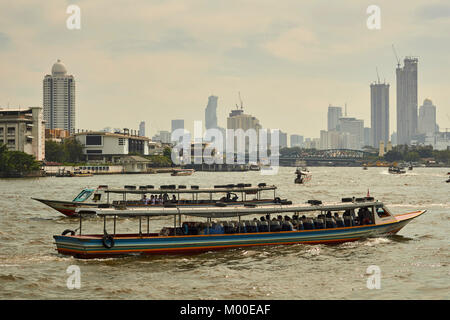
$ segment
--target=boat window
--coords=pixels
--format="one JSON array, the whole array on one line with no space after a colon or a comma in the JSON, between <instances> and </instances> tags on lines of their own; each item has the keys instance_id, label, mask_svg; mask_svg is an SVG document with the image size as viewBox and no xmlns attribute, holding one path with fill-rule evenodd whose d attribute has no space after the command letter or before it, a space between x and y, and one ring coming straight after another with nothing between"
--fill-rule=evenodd
<instances>
[{"instance_id":1,"label":"boat window","mask_svg":"<svg viewBox=\"0 0 450 320\"><path fill-rule=\"evenodd\" d=\"M85 189L72 201L77 202L82 202L89 198L89 197L94 191L94 189Z\"/></svg>"},{"instance_id":2,"label":"boat window","mask_svg":"<svg viewBox=\"0 0 450 320\"><path fill-rule=\"evenodd\" d=\"M382 207L376 207L376 211L379 217L381 218L388 217L389 215L389 213Z\"/></svg>"},{"instance_id":3,"label":"boat window","mask_svg":"<svg viewBox=\"0 0 450 320\"><path fill-rule=\"evenodd\" d=\"M100 201L101 197L101 194L97 193L95 195L94 193L93 201Z\"/></svg>"}]
</instances>

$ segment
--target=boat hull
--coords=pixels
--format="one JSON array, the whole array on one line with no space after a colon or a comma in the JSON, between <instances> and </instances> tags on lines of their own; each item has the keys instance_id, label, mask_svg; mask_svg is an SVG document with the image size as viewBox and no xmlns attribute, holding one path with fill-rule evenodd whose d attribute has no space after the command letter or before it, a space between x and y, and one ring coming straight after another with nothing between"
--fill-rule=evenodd
<instances>
[{"instance_id":1,"label":"boat hull","mask_svg":"<svg viewBox=\"0 0 450 320\"><path fill-rule=\"evenodd\" d=\"M102 235L80 236L54 236L58 252L65 255L70 255L80 258L90 258L109 257L132 254L150 255L155 254L184 254L207 251L254 246L308 244L334 244L353 241L371 237L381 237L395 234L414 218L426 211L419 211L399 216L395 221L378 225L371 225L340 228L292 231L252 233L222 234L186 236L176 236L138 235L114 235L114 245L110 248L104 247Z\"/></svg>"}]
</instances>

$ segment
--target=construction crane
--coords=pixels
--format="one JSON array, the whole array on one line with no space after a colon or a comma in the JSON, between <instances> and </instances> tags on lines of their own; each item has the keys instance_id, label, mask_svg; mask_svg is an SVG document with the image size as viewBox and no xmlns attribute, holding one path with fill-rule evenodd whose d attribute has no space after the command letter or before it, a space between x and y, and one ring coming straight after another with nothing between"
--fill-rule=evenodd
<instances>
[{"instance_id":1,"label":"construction crane","mask_svg":"<svg viewBox=\"0 0 450 320\"><path fill-rule=\"evenodd\" d=\"M392 44L392 48L397 61L397 67L400 67L400 61L398 57L395 49L394 44Z\"/></svg>"}]
</instances>

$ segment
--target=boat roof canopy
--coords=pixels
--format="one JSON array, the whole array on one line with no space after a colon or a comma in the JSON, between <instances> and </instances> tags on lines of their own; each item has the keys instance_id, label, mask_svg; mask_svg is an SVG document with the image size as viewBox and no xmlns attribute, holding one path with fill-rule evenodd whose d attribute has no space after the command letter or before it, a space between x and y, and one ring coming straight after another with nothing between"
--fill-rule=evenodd
<instances>
[{"instance_id":1,"label":"boat roof canopy","mask_svg":"<svg viewBox=\"0 0 450 320\"><path fill-rule=\"evenodd\" d=\"M145 194L150 193L159 194L170 193L174 194L185 193L193 193L197 194L202 193L234 193L238 192L251 193L255 193L260 191L275 190L278 188L273 185L268 186L264 185L264 186L237 187L237 186L232 187L204 188L194 188L189 189L185 188L147 188L143 189L121 188L105 188L104 191L106 193L115 193L122 194L126 193L133 194Z\"/></svg>"},{"instance_id":2,"label":"boat roof canopy","mask_svg":"<svg viewBox=\"0 0 450 320\"><path fill-rule=\"evenodd\" d=\"M282 205L278 204L261 206L223 207L177 207L179 206L159 208L161 207L152 208L146 207L140 207L124 209L108 208L79 208L75 211L81 215L89 215L96 214L99 216L124 216L128 217L133 216L137 217L142 216L164 216L183 215L201 217L223 218L257 214L274 214L286 212L293 212L297 213L319 211L338 211L355 209L376 206L383 206L383 203L378 201L369 201L365 202L340 203L320 204L300 204Z\"/></svg>"}]
</instances>

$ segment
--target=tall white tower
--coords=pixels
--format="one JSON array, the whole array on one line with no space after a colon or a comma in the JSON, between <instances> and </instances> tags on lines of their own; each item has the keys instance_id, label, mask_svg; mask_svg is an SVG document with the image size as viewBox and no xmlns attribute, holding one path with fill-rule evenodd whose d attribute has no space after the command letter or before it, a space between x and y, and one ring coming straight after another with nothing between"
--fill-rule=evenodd
<instances>
[{"instance_id":1,"label":"tall white tower","mask_svg":"<svg viewBox=\"0 0 450 320\"><path fill-rule=\"evenodd\" d=\"M73 134L75 131L75 81L73 75L67 75L67 70L63 63L58 59L56 63L52 66L52 74L44 76L43 85L43 95L44 117L47 129L55 129L57 128L66 130Z\"/></svg>"}]
</instances>

